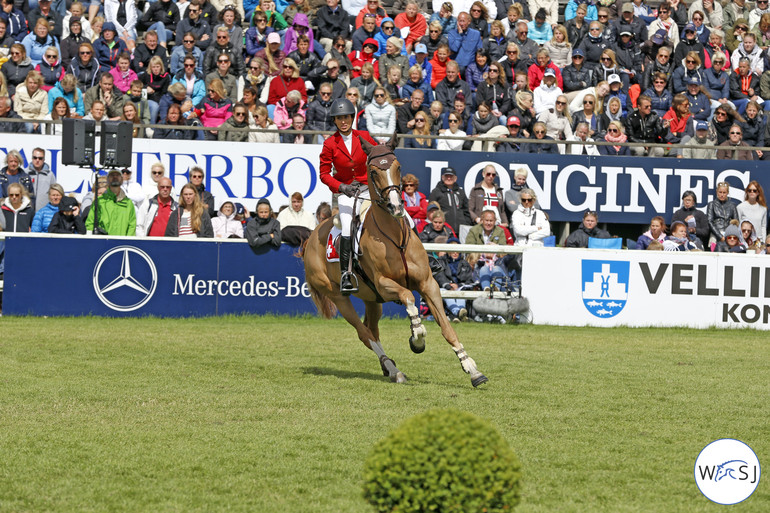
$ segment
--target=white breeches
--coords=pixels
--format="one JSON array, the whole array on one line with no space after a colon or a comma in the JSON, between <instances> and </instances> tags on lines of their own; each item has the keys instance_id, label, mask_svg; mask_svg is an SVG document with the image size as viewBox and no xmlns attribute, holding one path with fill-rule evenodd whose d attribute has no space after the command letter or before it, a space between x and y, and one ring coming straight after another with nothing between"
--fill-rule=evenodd
<instances>
[{"instance_id":1,"label":"white breeches","mask_svg":"<svg viewBox=\"0 0 770 513\"><path fill-rule=\"evenodd\" d=\"M358 214L360 212L363 200L368 200L370 196L368 189L359 194L358 199L355 203L355 213L353 210L354 198L345 196L343 193L338 196L338 204L341 227L343 237L351 237L351 223L353 216Z\"/></svg>"}]
</instances>

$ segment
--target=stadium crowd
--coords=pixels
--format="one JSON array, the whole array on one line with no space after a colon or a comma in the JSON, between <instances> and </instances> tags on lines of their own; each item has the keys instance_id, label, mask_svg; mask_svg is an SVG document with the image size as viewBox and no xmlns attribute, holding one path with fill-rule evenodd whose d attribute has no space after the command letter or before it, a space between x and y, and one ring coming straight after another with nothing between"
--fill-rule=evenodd
<instances>
[{"instance_id":1,"label":"stadium crowd","mask_svg":"<svg viewBox=\"0 0 770 513\"><path fill-rule=\"evenodd\" d=\"M766 107L770 110L770 10L765 0L755 2L707 0L660 2L601 0L569 0L561 16L558 0L451 0L322 0L180 0L85 0L0 0L0 117L28 119L30 123L1 123L0 131L61 133L61 124L39 122L74 117L131 121L135 124L134 137L295 143L321 142L326 135L280 134L284 129L332 131L331 101L345 96L357 105L356 127L376 134L407 133L404 144L411 148L486 149L508 152L670 156L688 158L764 159L764 153L749 147L763 147L768 136ZM486 145L472 138L484 135L507 139ZM157 123L165 126L154 130L139 125ZM192 124L209 130L180 130ZM543 142L520 143L521 137Z\"/></svg>"},{"instance_id":2,"label":"stadium crowd","mask_svg":"<svg viewBox=\"0 0 770 513\"><path fill-rule=\"evenodd\" d=\"M381 136L399 132L406 147L511 152L754 160L770 158L760 150L770 138L767 113L770 108L770 15L768 0L723 2L710 0L656 2L603 0L570 0L561 16L558 0L449 0L290 0L156 0L85 0L0 0L0 118L17 118L23 122L0 122L0 132L61 134L63 118L126 120L135 124L134 137L299 144L322 142L327 135L281 134L286 129L332 131L331 104L342 97L356 105L355 128ZM300 240L313 227L319 217L303 211L301 194L276 217L268 201L261 199L253 216L241 205L225 202L216 213L213 196L203 187L203 169L191 168L189 182L175 198L160 162L153 167L153 181L143 188L131 180L131 171L112 172L98 183L99 209L92 209L92 194L79 205L58 186L39 147L25 171L20 153L10 150L0 176L3 230L81 233L96 229L115 235L246 237L253 246ZM423 241L542 244L552 236L547 216L518 170L512 190L501 191L493 168L484 169L483 180L467 194L457 185L454 171L448 167L428 197L417 191L416 177L404 176L404 199ZM741 206L733 204L721 183L705 217L686 194L669 232L658 216L635 244L641 248L764 251L767 213L762 188L753 181ZM520 275L520 259L481 254L470 266L483 286L493 288L498 277ZM598 227L598 215L590 211L564 244L579 247L610 235ZM451 254L440 255L450 272L442 286L459 287L465 274ZM479 135L504 139L484 146Z\"/></svg>"}]
</instances>

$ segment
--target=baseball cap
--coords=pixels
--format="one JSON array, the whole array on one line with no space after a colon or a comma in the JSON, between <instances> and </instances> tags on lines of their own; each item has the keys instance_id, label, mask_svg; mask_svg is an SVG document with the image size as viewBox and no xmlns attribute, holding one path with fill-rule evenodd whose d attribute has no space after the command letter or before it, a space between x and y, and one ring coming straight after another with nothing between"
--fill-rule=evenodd
<instances>
[{"instance_id":1,"label":"baseball cap","mask_svg":"<svg viewBox=\"0 0 770 513\"><path fill-rule=\"evenodd\" d=\"M447 167L442 169L442 176L447 175L451 175L456 176L456 171L451 167Z\"/></svg>"},{"instance_id":2,"label":"baseball cap","mask_svg":"<svg viewBox=\"0 0 770 513\"><path fill-rule=\"evenodd\" d=\"M239 203L235 203L234 208L235 206L235 214L237 215L241 215L245 213L245 206L241 203L237 202Z\"/></svg>"},{"instance_id":3,"label":"baseball cap","mask_svg":"<svg viewBox=\"0 0 770 513\"><path fill-rule=\"evenodd\" d=\"M696 29L693 23L687 23L684 28L685 33L686 32L689 31L696 32Z\"/></svg>"},{"instance_id":4,"label":"baseball cap","mask_svg":"<svg viewBox=\"0 0 770 513\"><path fill-rule=\"evenodd\" d=\"M628 12L634 13L634 8L633 3L629 2L625 2L622 7L622 11L623 13Z\"/></svg>"},{"instance_id":5,"label":"baseball cap","mask_svg":"<svg viewBox=\"0 0 770 513\"><path fill-rule=\"evenodd\" d=\"M546 76L550 76L555 77L555 71L551 68L546 68L544 72L544 77Z\"/></svg>"},{"instance_id":6,"label":"baseball cap","mask_svg":"<svg viewBox=\"0 0 770 513\"><path fill-rule=\"evenodd\" d=\"M651 40L654 44L658 45L662 45L665 41L665 35L660 33L662 31L658 31L652 36Z\"/></svg>"},{"instance_id":7,"label":"baseball cap","mask_svg":"<svg viewBox=\"0 0 770 513\"><path fill-rule=\"evenodd\" d=\"M414 50L415 54L425 53L426 54L428 53L426 44L421 43L419 43L415 45L415 49Z\"/></svg>"},{"instance_id":8,"label":"baseball cap","mask_svg":"<svg viewBox=\"0 0 770 513\"><path fill-rule=\"evenodd\" d=\"M74 197L65 196L60 200L59 207L59 212L65 212L75 210L73 209L79 205L77 201Z\"/></svg>"},{"instance_id":9,"label":"baseball cap","mask_svg":"<svg viewBox=\"0 0 770 513\"><path fill-rule=\"evenodd\" d=\"M622 83L621 79L620 79L619 75L612 73L614 74L609 75L608 79L607 80L608 84L618 83Z\"/></svg>"},{"instance_id":10,"label":"baseball cap","mask_svg":"<svg viewBox=\"0 0 770 513\"><path fill-rule=\"evenodd\" d=\"M271 32L267 37L267 43L280 43L281 41L280 35L276 32Z\"/></svg>"},{"instance_id":11,"label":"baseball cap","mask_svg":"<svg viewBox=\"0 0 770 513\"><path fill-rule=\"evenodd\" d=\"M708 130L709 128L708 123L704 121L698 121L696 125L696 130Z\"/></svg>"},{"instance_id":12,"label":"baseball cap","mask_svg":"<svg viewBox=\"0 0 770 513\"><path fill-rule=\"evenodd\" d=\"M572 57L578 56L585 57L585 55L582 49L577 48L575 49L574 49L572 53Z\"/></svg>"},{"instance_id":13,"label":"baseball cap","mask_svg":"<svg viewBox=\"0 0 770 513\"><path fill-rule=\"evenodd\" d=\"M625 35L629 36L633 36L633 33L629 30L622 30L624 31L620 32L620 36L625 36Z\"/></svg>"},{"instance_id":14,"label":"baseball cap","mask_svg":"<svg viewBox=\"0 0 770 513\"><path fill-rule=\"evenodd\" d=\"M701 80L696 76L692 76L687 79L687 85L699 85L701 84Z\"/></svg>"},{"instance_id":15,"label":"baseball cap","mask_svg":"<svg viewBox=\"0 0 770 513\"><path fill-rule=\"evenodd\" d=\"M521 123L519 117L512 115L512 116L508 117L506 125L509 126L521 126Z\"/></svg>"}]
</instances>

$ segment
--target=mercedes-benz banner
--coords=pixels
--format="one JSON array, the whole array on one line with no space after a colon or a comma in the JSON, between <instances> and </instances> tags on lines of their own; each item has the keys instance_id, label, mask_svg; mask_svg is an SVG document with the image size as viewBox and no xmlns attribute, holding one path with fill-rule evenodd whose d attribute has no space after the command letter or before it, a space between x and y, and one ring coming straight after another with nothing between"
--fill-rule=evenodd
<instances>
[{"instance_id":1,"label":"mercedes-benz banner","mask_svg":"<svg viewBox=\"0 0 770 513\"><path fill-rule=\"evenodd\" d=\"M157 240L146 238L108 238L84 236L60 237L17 237L10 234L6 237L3 313L13 315L182 316L202 316L247 313L303 314L316 312L305 281L303 261L296 254L298 248L286 245L277 248L254 251L246 242ZM403 307L388 303L384 309L385 315L404 316ZM355 299L356 308L363 314L363 304Z\"/></svg>"}]
</instances>

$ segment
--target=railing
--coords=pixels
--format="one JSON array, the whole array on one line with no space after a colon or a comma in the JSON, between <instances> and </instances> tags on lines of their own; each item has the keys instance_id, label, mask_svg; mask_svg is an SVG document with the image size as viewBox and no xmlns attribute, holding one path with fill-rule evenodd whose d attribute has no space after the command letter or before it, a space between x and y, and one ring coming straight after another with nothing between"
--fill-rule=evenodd
<instances>
[{"instance_id":1,"label":"railing","mask_svg":"<svg viewBox=\"0 0 770 513\"><path fill-rule=\"evenodd\" d=\"M678 150L685 149L706 149L721 150L730 149L734 151L750 149L755 151L770 152L770 147L729 147L714 145L695 145L676 143L639 143L635 142L615 143L603 141L571 141L550 139L546 140L522 138L514 139L517 144L548 144L590 146L609 146L655 148L671 149L675 146ZM172 127L176 130L205 131L224 131L272 133L285 134L301 134L305 136L312 137L319 135L326 136L334 134L334 131L309 130L248 128L188 126L184 125L169 125L157 124L136 124L134 127L156 129L167 129ZM494 142L510 142L511 138L503 136L489 136L484 134L472 136L430 135L396 134L399 140L407 139L448 140L456 140L487 143ZM42 125L61 124L60 120L0 118L0 122L25 123L37 123ZM394 134L369 133L374 137L389 137ZM475 151L483 151L483 148Z\"/></svg>"}]
</instances>

